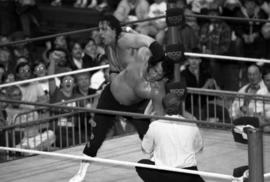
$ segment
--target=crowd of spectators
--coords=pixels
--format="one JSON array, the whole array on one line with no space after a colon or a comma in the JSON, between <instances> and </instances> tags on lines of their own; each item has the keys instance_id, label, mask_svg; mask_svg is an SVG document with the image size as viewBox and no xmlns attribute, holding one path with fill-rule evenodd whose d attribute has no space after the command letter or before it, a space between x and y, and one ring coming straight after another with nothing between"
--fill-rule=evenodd
<instances>
[{"instance_id":1,"label":"crowd of spectators","mask_svg":"<svg viewBox=\"0 0 270 182\"><path fill-rule=\"evenodd\" d=\"M186 51L210 54L226 55L269 59L270 29L269 23L249 21L230 21L218 19L199 19L187 15L203 14L213 16L227 16L239 18L269 19L270 9L270 3L266 0L177 0L177 7L182 8L186 16L185 21L181 26L177 27L178 35L178 41L182 43ZM107 56L101 43L98 31L92 31L89 35L80 40L67 36L59 36L47 41L37 47L35 44L22 44L0 47L0 83L7 83L59 73L107 64ZM262 80L262 74L260 66L243 62L239 62L228 60L202 59L187 57L185 62L181 68L181 77L188 87L223 90L237 91L241 88L240 92L268 95L269 90ZM98 71L71 76L65 76L58 79L43 80L11 87L6 89L1 89L0 97L24 101L46 103L58 103L99 92L108 81L108 70L104 69ZM20 0L16 1L0 0L0 29L0 44L12 41L22 40L32 36L33 30L39 26L39 19L38 2L34 0ZM72 5L76 8L96 8L103 11L109 11L122 22L144 19L164 15L167 7L166 0L127 0L115 1L105 0L101 1L97 0L73 0ZM168 36L168 29L165 23L165 18L153 21L140 23L132 26L128 29L154 37L161 44L165 46L169 43ZM1 122L1 126L17 123L13 119L18 114L34 108L34 106L13 104L8 105L1 103L1 121L8 121L8 123ZM235 118L242 113L248 113L248 103L244 101L234 102L228 110ZM54 0L49 2L52 6L61 6L65 4L65 0ZM68 119L61 119L58 126L65 125L73 126ZM92 102L85 102L78 105L85 107L91 107ZM118 119L121 126L129 128L121 117ZM79 106L75 103L69 103L70 106ZM225 119L230 120L228 113ZM186 104L188 110L192 106ZM55 133L56 141L59 133ZM32 115L33 119L39 116ZM259 84L261 88L255 88ZM204 106L206 101L202 99ZM253 78L255 73L257 77Z\"/></svg>"}]
</instances>

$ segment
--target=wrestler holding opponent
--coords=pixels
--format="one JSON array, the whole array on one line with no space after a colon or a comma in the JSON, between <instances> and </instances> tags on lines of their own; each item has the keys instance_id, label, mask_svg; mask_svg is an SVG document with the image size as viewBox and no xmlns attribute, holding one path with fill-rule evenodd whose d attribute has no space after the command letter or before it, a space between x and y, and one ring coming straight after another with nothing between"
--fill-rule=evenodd
<instances>
[{"instance_id":1,"label":"wrestler holding opponent","mask_svg":"<svg viewBox=\"0 0 270 182\"><path fill-rule=\"evenodd\" d=\"M118 74L125 68L126 68L129 63L136 61L138 55L142 55L144 60L148 60L148 59L151 54L157 59L161 58L164 54L162 47L152 38L143 34L135 33L123 32L119 21L112 15L103 15L99 21L99 29L102 41L105 46L105 51L107 55L109 60L110 70L110 74L111 78Z\"/></svg>"},{"instance_id":2,"label":"wrestler holding opponent","mask_svg":"<svg viewBox=\"0 0 270 182\"><path fill-rule=\"evenodd\" d=\"M103 91L99 99L97 109L101 109L132 112L140 113L141 112L138 106L146 99L151 99L156 114L163 115L162 99L165 94L165 83L173 77L174 61L165 56L157 61L152 55L149 59L149 61L145 61L142 56L138 55L135 62L129 63L127 67L117 75L114 78L106 87ZM96 156L98 150L105 139L107 133L114 123L114 115L99 114L95 114L94 119L95 125L93 128L93 135L86 145L83 152L84 154L92 157ZM148 128L149 122L141 121L132 118L131 124L133 124L138 132L141 139L142 139ZM82 181L84 178L90 162L82 162L78 173L69 182Z\"/></svg>"}]
</instances>

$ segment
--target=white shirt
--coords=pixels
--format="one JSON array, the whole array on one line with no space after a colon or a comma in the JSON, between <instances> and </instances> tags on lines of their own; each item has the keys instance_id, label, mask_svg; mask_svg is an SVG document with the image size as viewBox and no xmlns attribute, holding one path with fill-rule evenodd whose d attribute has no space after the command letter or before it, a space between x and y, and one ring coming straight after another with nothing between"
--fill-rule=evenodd
<instances>
[{"instance_id":1,"label":"white shirt","mask_svg":"<svg viewBox=\"0 0 270 182\"><path fill-rule=\"evenodd\" d=\"M263 105L265 104L260 100L255 101L254 98L252 101L251 99L248 105L248 109L254 113L263 113L265 109ZM232 104L230 110L231 116L233 119L238 117L238 115L240 111L240 107L243 106L244 102L244 99L242 99L236 98ZM258 95L267 95L268 91L262 79L259 84L260 87L255 94ZM237 92L240 93L245 93L245 91L249 85L250 84L248 84L244 86Z\"/></svg>"},{"instance_id":2,"label":"white shirt","mask_svg":"<svg viewBox=\"0 0 270 182\"><path fill-rule=\"evenodd\" d=\"M31 102L37 102L38 98L39 97L45 95L45 94L42 87L37 83L39 82L33 82L28 85L24 85L24 86L19 85L19 87L22 92L22 101ZM23 107L30 108L34 108L34 106L30 105L23 105Z\"/></svg>"},{"instance_id":3,"label":"white shirt","mask_svg":"<svg viewBox=\"0 0 270 182\"><path fill-rule=\"evenodd\" d=\"M155 163L156 166L162 166L184 168L195 166L197 165L196 157L196 153L202 149L203 145L203 141L199 129L196 124L192 123L186 123L174 121L160 120L156 120L151 123L147 132L143 139L142 143L142 147L145 152L152 155L152 159ZM173 117L181 119L185 119L180 115L176 115L170 116L166 115L166 117Z\"/></svg>"},{"instance_id":4,"label":"white shirt","mask_svg":"<svg viewBox=\"0 0 270 182\"><path fill-rule=\"evenodd\" d=\"M80 60L73 58L74 63L78 69L82 69L82 60Z\"/></svg>"}]
</instances>

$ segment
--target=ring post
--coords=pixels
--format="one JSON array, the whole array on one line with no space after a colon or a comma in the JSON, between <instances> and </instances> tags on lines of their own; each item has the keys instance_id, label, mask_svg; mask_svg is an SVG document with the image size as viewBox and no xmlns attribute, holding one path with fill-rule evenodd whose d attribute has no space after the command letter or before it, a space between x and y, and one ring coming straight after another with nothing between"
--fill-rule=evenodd
<instances>
[{"instance_id":1,"label":"ring post","mask_svg":"<svg viewBox=\"0 0 270 182\"><path fill-rule=\"evenodd\" d=\"M178 27L180 23L181 24L183 16L178 16L177 11L176 4L176 0L168 0L167 3L166 21L168 28L168 44L171 45L176 45L178 44L178 40L177 35L178 37L177 29L177 25ZM180 63L176 63L174 67L174 81L176 82L180 81Z\"/></svg>"},{"instance_id":2,"label":"ring post","mask_svg":"<svg viewBox=\"0 0 270 182\"><path fill-rule=\"evenodd\" d=\"M257 128L246 128L245 131L247 133L248 139L248 153L249 173L249 182L264 182L264 173L263 154L263 139L262 130Z\"/></svg>"}]
</instances>

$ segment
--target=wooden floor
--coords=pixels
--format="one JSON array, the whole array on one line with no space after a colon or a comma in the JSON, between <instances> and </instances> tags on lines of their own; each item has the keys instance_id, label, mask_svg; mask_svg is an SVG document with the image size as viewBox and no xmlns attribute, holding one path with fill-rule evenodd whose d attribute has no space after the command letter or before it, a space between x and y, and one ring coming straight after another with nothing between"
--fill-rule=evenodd
<instances>
[{"instance_id":1,"label":"wooden floor","mask_svg":"<svg viewBox=\"0 0 270 182\"><path fill-rule=\"evenodd\" d=\"M79 166L79 161L67 159L62 159L45 156L35 156L0 164L0 182L26 182L30 181L47 182L67 182L70 177L75 174ZM230 131L202 129L202 133L205 143L205 147L202 153L198 154L198 166L201 171L214 172L231 175L233 168L248 164L247 163L247 147L248 146L234 143ZM136 134L127 136L116 138L105 141L97 157L112 159L135 162L142 158L146 157L140 150L140 141ZM132 168L117 166L97 164L92 164L89 169L85 181L98 182L141 182L140 178L136 175L136 171ZM270 136L264 136L264 155L265 173L270 173ZM69 154L80 155L84 146L75 147L57 152ZM205 178L206 181L212 182L227 181L223 180L210 178ZM269 179L264 181L270 181Z\"/></svg>"}]
</instances>

